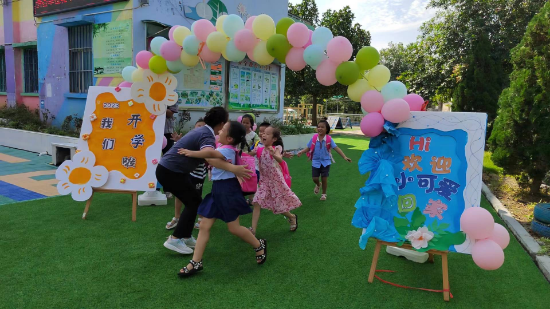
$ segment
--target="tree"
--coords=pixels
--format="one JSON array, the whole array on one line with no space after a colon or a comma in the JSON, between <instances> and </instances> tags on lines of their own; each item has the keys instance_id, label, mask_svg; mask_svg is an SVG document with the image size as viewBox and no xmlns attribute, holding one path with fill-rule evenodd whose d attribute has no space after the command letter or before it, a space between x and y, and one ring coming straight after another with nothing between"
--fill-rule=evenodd
<instances>
[{"instance_id":1,"label":"tree","mask_svg":"<svg viewBox=\"0 0 550 309\"><path fill-rule=\"evenodd\" d=\"M305 0L296 5L289 4L289 13L302 18L306 21L318 26L319 25L329 28L335 36L343 36L349 39L354 48L352 59L361 47L370 45L370 33L361 28L361 24L353 23L355 16L348 5L339 11L329 10L323 14L323 18L319 22L318 13L318 9L314 0ZM290 70L286 70L285 87L285 92L288 97L296 97L309 96L313 105L313 110L317 110L317 105L325 100L334 96L347 95L347 87L338 84L328 87L322 85L317 81L315 71L309 66L298 72L294 72ZM312 115L312 124L317 125L317 116L315 112Z\"/></svg>"},{"instance_id":2,"label":"tree","mask_svg":"<svg viewBox=\"0 0 550 309\"><path fill-rule=\"evenodd\" d=\"M501 90L502 80L500 72L500 67L496 65L491 55L491 44L486 34L480 33L474 44L472 52L466 59L466 65L458 69L455 74L458 78L459 82L454 91L453 98L453 109L466 112L486 111L488 114L488 123L491 124L496 116L496 112L498 108L498 100ZM488 136L490 133L490 128L488 128Z\"/></svg>"},{"instance_id":3,"label":"tree","mask_svg":"<svg viewBox=\"0 0 550 309\"><path fill-rule=\"evenodd\" d=\"M499 100L499 110L489 142L493 154L492 158L496 164L502 166L507 173L518 174L528 177L531 182L529 187L532 194L539 193L541 184L545 175L550 169L550 6L549 1L532 20L529 24L521 43L512 50L511 59L513 70L510 76L510 86L503 91Z\"/></svg>"},{"instance_id":4,"label":"tree","mask_svg":"<svg viewBox=\"0 0 550 309\"><path fill-rule=\"evenodd\" d=\"M389 47L380 50L380 63L386 66L390 70L391 74L390 80L396 80L403 73L409 71L413 69L410 62L409 63L410 59L407 54L408 52L407 47L401 42L396 44L392 42L389 42Z\"/></svg>"}]
</instances>

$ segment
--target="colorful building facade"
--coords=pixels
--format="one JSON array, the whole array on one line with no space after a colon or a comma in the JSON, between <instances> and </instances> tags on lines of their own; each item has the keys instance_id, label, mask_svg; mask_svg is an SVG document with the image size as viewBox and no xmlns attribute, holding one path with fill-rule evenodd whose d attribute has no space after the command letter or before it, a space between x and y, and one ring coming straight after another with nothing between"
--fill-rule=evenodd
<instances>
[{"instance_id":1,"label":"colorful building facade","mask_svg":"<svg viewBox=\"0 0 550 309\"><path fill-rule=\"evenodd\" d=\"M74 0L61 3L42 0L29 0L15 1L3 6L1 40L5 57L6 86L3 92L0 84L0 102L11 105L22 103L34 109L39 108L42 114L54 118L53 125L60 125L68 115L82 117L89 86L116 86L122 81L121 70L126 66L136 64L133 60L138 51L149 49L150 40L157 36L168 37L168 30L175 25L190 26L194 21L205 17L215 23L217 17L226 14L238 14L245 20L251 15L268 14L276 21L287 15L288 1L248 0L110 0L96 1ZM212 87L198 93L199 101L188 98L197 94L190 85L189 75L177 75L183 101L196 103L180 106L190 123L204 114L207 104L202 106L200 100L221 99L229 102L230 96L228 88L230 63L224 61L219 67L223 69L223 83L217 87L225 91L223 96L213 94ZM30 71L23 68L26 62L17 57L24 58L26 48L33 49L37 60L36 73L36 89L31 95L24 91L25 72ZM282 82L275 91L284 91L284 65L277 76ZM270 113L282 117L283 103ZM259 77L271 76L268 71Z\"/></svg>"}]
</instances>

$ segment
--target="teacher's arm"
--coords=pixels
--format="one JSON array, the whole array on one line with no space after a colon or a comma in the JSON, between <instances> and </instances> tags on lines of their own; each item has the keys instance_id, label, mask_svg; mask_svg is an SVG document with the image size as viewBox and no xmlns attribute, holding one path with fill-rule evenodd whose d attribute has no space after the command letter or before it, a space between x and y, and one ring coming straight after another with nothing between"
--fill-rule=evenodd
<instances>
[{"instance_id":1,"label":"teacher's arm","mask_svg":"<svg viewBox=\"0 0 550 309\"><path fill-rule=\"evenodd\" d=\"M250 178L253 172L242 165L235 165L221 159L206 159L209 165L218 168L231 172L236 175L237 178L251 179Z\"/></svg>"}]
</instances>

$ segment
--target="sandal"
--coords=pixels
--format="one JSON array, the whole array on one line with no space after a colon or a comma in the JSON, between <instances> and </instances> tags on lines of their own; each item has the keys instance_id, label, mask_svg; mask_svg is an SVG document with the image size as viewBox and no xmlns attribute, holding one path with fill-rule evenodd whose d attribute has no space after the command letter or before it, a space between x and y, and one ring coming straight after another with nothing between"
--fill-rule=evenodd
<instances>
[{"instance_id":1,"label":"sandal","mask_svg":"<svg viewBox=\"0 0 550 309\"><path fill-rule=\"evenodd\" d=\"M259 239L260 245L259 247L254 249L254 250L256 253L263 250L264 252L263 254L259 255L256 256L257 264L260 265L264 263L265 263L267 256L267 251L266 246L267 248L267 243L265 239Z\"/></svg>"},{"instance_id":2,"label":"sandal","mask_svg":"<svg viewBox=\"0 0 550 309\"><path fill-rule=\"evenodd\" d=\"M190 270L188 269L186 265L178 274L179 277L187 277L192 275L198 272L199 271L203 270L203 268L202 261L198 262L193 261L195 260L190 260L190 264L194 267Z\"/></svg>"},{"instance_id":3,"label":"sandal","mask_svg":"<svg viewBox=\"0 0 550 309\"><path fill-rule=\"evenodd\" d=\"M314 194L318 195L317 194L319 193L320 189L320 188L317 184L314 189Z\"/></svg>"},{"instance_id":4,"label":"sandal","mask_svg":"<svg viewBox=\"0 0 550 309\"><path fill-rule=\"evenodd\" d=\"M322 194L320 200L321 200L323 201L327 199L327 195L326 194Z\"/></svg>"},{"instance_id":5,"label":"sandal","mask_svg":"<svg viewBox=\"0 0 550 309\"><path fill-rule=\"evenodd\" d=\"M290 224L290 231L294 232L295 231L297 230L298 226L297 216L298 215L294 214L294 218L288 219L288 221ZM294 224L292 224L292 219L294 219Z\"/></svg>"},{"instance_id":6,"label":"sandal","mask_svg":"<svg viewBox=\"0 0 550 309\"><path fill-rule=\"evenodd\" d=\"M170 222L167 222L166 229L169 230L170 230L176 227L179 221L180 220L174 217L173 218Z\"/></svg>"}]
</instances>

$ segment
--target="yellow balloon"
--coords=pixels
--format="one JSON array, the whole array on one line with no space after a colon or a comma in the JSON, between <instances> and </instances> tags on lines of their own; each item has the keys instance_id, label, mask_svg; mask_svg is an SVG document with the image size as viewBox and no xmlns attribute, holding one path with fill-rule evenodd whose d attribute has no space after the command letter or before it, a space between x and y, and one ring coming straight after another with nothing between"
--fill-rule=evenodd
<instances>
[{"instance_id":1,"label":"yellow balloon","mask_svg":"<svg viewBox=\"0 0 550 309\"><path fill-rule=\"evenodd\" d=\"M211 51L217 53L221 52L225 49L228 42L227 37L223 34L220 32L216 31L209 34L206 41L206 44Z\"/></svg>"},{"instance_id":2,"label":"yellow balloon","mask_svg":"<svg viewBox=\"0 0 550 309\"><path fill-rule=\"evenodd\" d=\"M144 71L142 68L137 68L132 74L132 82L141 82L143 81L143 77Z\"/></svg>"},{"instance_id":3,"label":"yellow balloon","mask_svg":"<svg viewBox=\"0 0 550 309\"><path fill-rule=\"evenodd\" d=\"M368 76L368 81L370 85L380 91L383 86L389 82L391 75L390 70L386 67L383 65L377 65L369 71Z\"/></svg>"},{"instance_id":4,"label":"yellow balloon","mask_svg":"<svg viewBox=\"0 0 550 309\"><path fill-rule=\"evenodd\" d=\"M354 84L348 86L347 92L348 96L351 100L356 102L360 102L361 100L362 95L366 92L373 89L366 80L361 78L357 80Z\"/></svg>"},{"instance_id":5,"label":"yellow balloon","mask_svg":"<svg viewBox=\"0 0 550 309\"><path fill-rule=\"evenodd\" d=\"M275 34L276 30L275 24L273 20L269 15L261 14L255 18L252 26L254 34L263 41L267 41L271 36Z\"/></svg>"},{"instance_id":6,"label":"yellow balloon","mask_svg":"<svg viewBox=\"0 0 550 309\"><path fill-rule=\"evenodd\" d=\"M224 35L226 35L224 31L223 30L223 25L224 21L227 17L229 15L223 15L219 17L218 16L216 23L216 30Z\"/></svg>"},{"instance_id":7,"label":"yellow balloon","mask_svg":"<svg viewBox=\"0 0 550 309\"><path fill-rule=\"evenodd\" d=\"M185 52L185 50L182 50L180 57L180 59L183 64L188 67L193 67L197 65L199 63L200 59L198 56L194 55L190 55Z\"/></svg>"},{"instance_id":8,"label":"yellow balloon","mask_svg":"<svg viewBox=\"0 0 550 309\"><path fill-rule=\"evenodd\" d=\"M268 53L265 41L260 41L256 46L254 49L253 53L255 62L261 65L267 65L271 64L274 60L275 58Z\"/></svg>"},{"instance_id":9,"label":"yellow balloon","mask_svg":"<svg viewBox=\"0 0 550 309\"><path fill-rule=\"evenodd\" d=\"M191 34L191 32L187 27L183 26L180 26L174 30L173 35L174 40L178 45L182 46L183 42L184 39Z\"/></svg>"}]
</instances>

